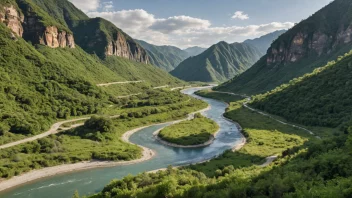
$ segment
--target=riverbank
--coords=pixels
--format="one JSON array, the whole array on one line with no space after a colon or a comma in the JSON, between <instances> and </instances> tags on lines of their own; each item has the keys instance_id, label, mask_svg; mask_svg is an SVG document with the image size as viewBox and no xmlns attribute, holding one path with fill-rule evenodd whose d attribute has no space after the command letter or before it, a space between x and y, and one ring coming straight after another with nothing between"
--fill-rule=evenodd
<instances>
[{"instance_id":1,"label":"riverbank","mask_svg":"<svg viewBox=\"0 0 352 198\"><path fill-rule=\"evenodd\" d=\"M84 170L97 168L112 167L117 166L130 165L140 163L151 159L157 154L153 150L133 143L129 141L129 138L135 133L143 129L153 126L157 126L167 124L173 124L184 120L189 119L197 113L206 111L211 109L209 105L208 107L199 111L188 114L188 118L180 120L161 123L149 125L130 130L124 133L121 138L125 142L139 146L142 150L142 157L138 159L129 161L94 161L96 160L83 162L72 164L65 164L31 171L18 176L13 177L7 180L0 180L0 192L17 186L23 184L44 178L66 173Z\"/></svg>"},{"instance_id":2,"label":"riverbank","mask_svg":"<svg viewBox=\"0 0 352 198\"><path fill-rule=\"evenodd\" d=\"M23 184L40 179L66 173L84 170L97 168L110 167L124 165L129 165L138 163L152 159L156 154L153 150L139 145L136 145L143 149L142 153L142 157L138 159L129 161L95 161L97 160L83 162L72 164L65 164L31 171L18 176L13 177L7 180L0 180L0 191L12 188L19 185ZM129 137L135 133L143 129L151 126L155 126L165 124L164 123L159 124L141 127L128 131L122 136L122 140L128 143L133 144L129 141Z\"/></svg>"}]
</instances>

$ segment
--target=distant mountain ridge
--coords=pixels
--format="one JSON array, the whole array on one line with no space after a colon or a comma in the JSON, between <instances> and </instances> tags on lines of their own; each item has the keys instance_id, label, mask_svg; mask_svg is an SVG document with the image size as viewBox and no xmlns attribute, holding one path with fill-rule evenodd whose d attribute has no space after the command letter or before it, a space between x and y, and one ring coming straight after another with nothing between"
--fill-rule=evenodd
<instances>
[{"instance_id":1,"label":"distant mountain ridge","mask_svg":"<svg viewBox=\"0 0 352 198\"><path fill-rule=\"evenodd\" d=\"M266 54L266 53L268 49L272 43L274 41L281 35L287 31L288 30L279 30L274 32L273 32L255 39L249 39L244 41L244 43L252 44L253 45L258 48L261 52L261 53Z\"/></svg>"},{"instance_id":2,"label":"distant mountain ridge","mask_svg":"<svg viewBox=\"0 0 352 198\"><path fill-rule=\"evenodd\" d=\"M189 56L196 56L204 52L207 48L197 47L199 46L193 46L195 47L190 47L183 50L188 53Z\"/></svg>"},{"instance_id":3,"label":"distant mountain ridge","mask_svg":"<svg viewBox=\"0 0 352 198\"><path fill-rule=\"evenodd\" d=\"M169 72L176 68L181 62L191 56L193 56L197 55L203 51L205 50L205 49L198 47L186 48L188 49L183 50L179 48L178 47L165 45L161 46L154 45L141 40L134 40L137 42L145 49L146 49L149 57L150 63L156 66Z\"/></svg>"},{"instance_id":4,"label":"distant mountain ridge","mask_svg":"<svg viewBox=\"0 0 352 198\"><path fill-rule=\"evenodd\" d=\"M147 53L149 57L150 63L158 67L167 71L170 71L174 69L177 65L188 57L189 57L188 53L176 47L172 46L159 46L153 45L141 40L136 40L143 48L147 50Z\"/></svg>"},{"instance_id":5,"label":"distant mountain ridge","mask_svg":"<svg viewBox=\"0 0 352 198\"><path fill-rule=\"evenodd\" d=\"M280 85L305 74L311 72L316 68L325 64L330 60L334 60L339 56L349 51L352 47L352 1L348 0L336 0L317 12L312 16L296 25L278 38L271 46L265 56L252 67L244 73L217 88L219 90L230 91L238 93L253 94L262 93L271 90Z\"/></svg>"},{"instance_id":6,"label":"distant mountain ridge","mask_svg":"<svg viewBox=\"0 0 352 198\"><path fill-rule=\"evenodd\" d=\"M247 69L259 59L262 55L258 49L253 46L249 44L241 43L237 43L229 44L223 41L212 46L201 54L187 59L180 64L176 69L170 72L170 73L176 77L186 81L218 82L221 82L233 77L243 72Z\"/></svg>"}]
</instances>

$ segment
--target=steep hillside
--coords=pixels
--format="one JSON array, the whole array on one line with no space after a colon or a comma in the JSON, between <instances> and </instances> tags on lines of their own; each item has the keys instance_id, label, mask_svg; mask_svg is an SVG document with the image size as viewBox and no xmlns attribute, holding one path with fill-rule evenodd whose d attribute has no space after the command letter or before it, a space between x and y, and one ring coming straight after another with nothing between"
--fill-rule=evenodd
<instances>
[{"instance_id":1,"label":"steep hillside","mask_svg":"<svg viewBox=\"0 0 352 198\"><path fill-rule=\"evenodd\" d=\"M150 63L158 67L167 71L171 71L172 70L176 67L184 60L189 57L188 53L176 47L172 46L158 46L150 44L144 41L138 40L136 40L143 48L147 50L148 56L149 54Z\"/></svg>"},{"instance_id":2,"label":"steep hillside","mask_svg":"<svg viewBox=\"0 0 352 198\"><path fill-rule=\"evenodd\" d=\"M351 87L352 83L352 51L343 58L341 56L337 62L333 61L324 67L316 69L313 73L304 76L293 80L289 83L281 86L263 95L255 96L252 105L256 108L284 117L288 120L306 125L318 126L335 127L352 119L352 108L351 99L352 91Z\"/></svg>"},{"instance_id":3,"label":"steep hillside","mask_svg":"<svg viewBox=\"0 0 352 198\"><path fill-rule=\"evenodd\" d=\"M196 56L202 53L207 49L205 48L203 48L195 46L196 47L191 47L183 50L188 53L189 56Z\"/></svg>"},{"instance_id":4,"label":"steep hillside","mask_svg":"<svg viewBox=\"0 0 352 198\"><path fill-rule=\"evenodd\" d=\"M71 3L66 0L17 0L17 2L24 14L25 26L24 24L25 31L24 38L35 44L47 44L48 46L57 47L57 45L63 46L63 43L70 47L74 46L74 41L87 52L89 53L98 55L100 58L104 58L108 56L117 56L126 58L137 62L148 63L149 61L146 51L129 36L110 22L100 18L91 19ZM68 37L65 41L61 41L63 37ZM37 29L42 29L41 33L38 33Z\"/></svg>"},{"instance_id":5,"label":"steep hillside","mask_svg":"<svg viewBox=\"0 0 352 198\"><path fill-rule=\"evenodd\" d=\"M263 36L259 38L254 39L250 39L243 42L246 43L247 43L252 45L258 48L262 54L266 54L266 53L268 49L272 43L274 41L281 35L287 31L285 30L280 30L273 32Z\"/></svg>"},{"instance_id":6,"label":"steep hillside","mask_svg":"<svg viewBox=\"0 0 352 198\"><path fill-rule=\"evenodd\" d=\"M221 82L233 77L243 72L251 66L260 58L262 54L254 46L247 44L243 44L239 43L229 44L225 42L221 42L214 45L201 54L197 56L188 58L184 61L174 70L170 73L174 76L187 81L217 82Z\"/></svg>"},{"instance_id":7,"label":"steep hillside","mask_svg":"<svg viewBox=\"0 0 352 198\"><path fill-rule=\"evenodd\" d=\"M254 94L268 91L295 78L311 72L316 68L327 63L327 61L334 60L340 55L350 50L352 46L352 1L348 0L336 0L331 3L307 19L298 24L279 37L271 46L265 56L246 72L219 87L218 90L223 90L241 93Z\"/></svg>"},{"instance_id":8,"label":"steep hillside","mask_svg":"<svg viewBox=\"0 0 352 198\"><path fill-rule=\"evenodd\" d=\"M134 80L145 80L141 85L136 86L138 92L151 86L174 85L181 85L181 81L173 77L166 72L152 66L140 63L123 58L110 56L103 60L96 56L88 54L77 45L69 45L65 41L72 32L65 23L56 20L31 1L10 1L2 2L0 11L1 15L0 32L0 75L1 79L0 86L0 145L4 139L13 140L20 135L28 135L40 133L47 129L57 119L67 119L71 116L78 116L100 112L107 106L116 102L115 98L120 95L121 85L107 92L95 84L110 82ZM35 26L30 27L21 21L34 21ZM134 90L135 85L131 84L130 88ZM55 31L50 33L49 29ZM63 32L67 33L65 37Z\"/></svg>"}]
</instances>

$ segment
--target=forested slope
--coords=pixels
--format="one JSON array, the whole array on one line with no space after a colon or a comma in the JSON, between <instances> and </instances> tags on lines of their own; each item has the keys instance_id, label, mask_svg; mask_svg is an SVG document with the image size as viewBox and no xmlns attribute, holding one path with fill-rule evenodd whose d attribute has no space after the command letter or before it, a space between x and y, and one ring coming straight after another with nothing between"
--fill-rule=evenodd
<instances>
[{"instance_id":1,"label":"forested slope","mask_svg":"<svg viewBox=\"0 0 352 198\"><path fill-rule=\"evenodd\" d=\"M352 51L343 56L339 57L338 61L334 61L323 67L317 69L312 73L304 75L303 77L297 78L265 94L256 96L251 104L254 107L276 115L284 117L291 121L307 125L317 126L336 127L343 123L352 119L352 106L351 99L352 91L351 87L352 83Z\"/></svg>"},{"instance_id":2,"label":"forested slope","mask_svg":"<svg viewBox=\"0 0 352 198\"><path fill-rule=\"evenodd\" d=\"M187 59L180 64L176 69L170 72L174 76L186 81L218 82L221 82L233 77L243 72L255 63L262 55L257 48L249 44L237 43L229 44L225 42L219 42L211 47L201 54Z\"/></svg>"}]
</instances>

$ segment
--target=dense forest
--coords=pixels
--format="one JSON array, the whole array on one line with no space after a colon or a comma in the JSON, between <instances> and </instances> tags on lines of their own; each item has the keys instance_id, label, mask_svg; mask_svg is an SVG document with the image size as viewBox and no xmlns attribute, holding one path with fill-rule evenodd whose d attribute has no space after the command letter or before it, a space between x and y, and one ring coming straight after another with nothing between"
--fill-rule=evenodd
<instances>
[{"instance_id":1,"label":"dense forest","mask_svg":"<svg viewBox=\"0 0 352 198\"><path fill-rule=\"evenodd\" d=\"M312 126L322 126L334 128L352 119L352 106L351 101L352 89L350 88L352 81L352 51L342 56L340 56L337 61L332 61L325 66L317 69L311 73L295 79L267 93L253 97L253 102L251 102L251 106L282 117L294 122Z\"/></svg>"}]
</instances>

